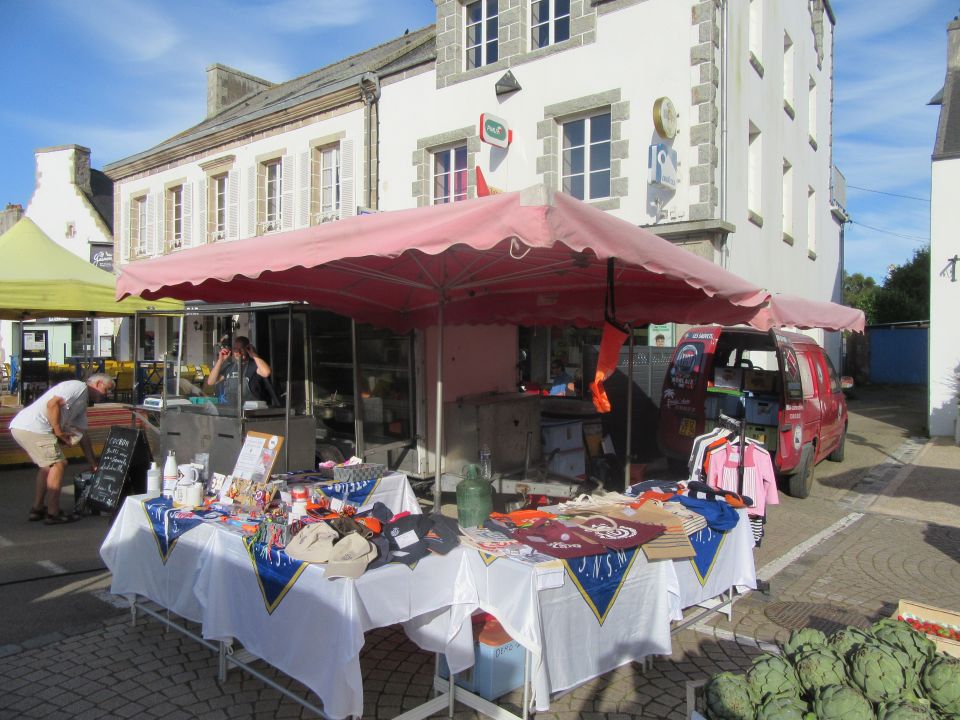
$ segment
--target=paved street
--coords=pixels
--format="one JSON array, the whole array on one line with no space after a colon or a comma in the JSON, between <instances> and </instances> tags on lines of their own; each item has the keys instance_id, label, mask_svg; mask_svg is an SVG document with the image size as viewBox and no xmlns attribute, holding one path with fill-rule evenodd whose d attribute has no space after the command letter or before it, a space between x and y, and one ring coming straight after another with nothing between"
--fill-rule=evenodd
<instances>
[{"instance_id":1,"label":"paved street","mask_svg":"<svg viewBox=\"0 0 960 720\"><path fill-rule=\"evenodd\" d=\"M771 583L770 594L750 593L735 604L733 622L713 617L675 635L673 656L658 660L646 674L635 665L622 667L556 700L543 718L685 718L685 681L705 678L719 670L744 668L764 644L783 639L792 627L809 624L829 630L841 623L864 622L891 613L902 598L956 609L960 588L960 447L922 440L923 389L864 388L850 404L851 420L845 463L821 463L812 497L802 501L787 498L769 513L766 538L757 552L757 568ZM0 474L7 500L0 512L0 602L6 617L0 628L0 674L5 692L0 698L0 717L99 718L260 718L314 716L255 679L234 670L225 684L217 683L217 658L197 643L166 631L158 622L142 620L132 629L127 612L102 600L109 579L100 572L54 575L60 569L71 572L97 569L101 565L96 550L107 528L107 519L90 517L73 526L49 528L25 522L32 473L18 470ZM367 717L390 717L428 698L434 659L408 642L399 627L370 632L362 659ZM301 692L302 687L258 663L264 673ZM516 710L520 697L516 692L502 701ZM457 711L457 717L473 718L474 712Z\"/></svg>"}]
</instances>

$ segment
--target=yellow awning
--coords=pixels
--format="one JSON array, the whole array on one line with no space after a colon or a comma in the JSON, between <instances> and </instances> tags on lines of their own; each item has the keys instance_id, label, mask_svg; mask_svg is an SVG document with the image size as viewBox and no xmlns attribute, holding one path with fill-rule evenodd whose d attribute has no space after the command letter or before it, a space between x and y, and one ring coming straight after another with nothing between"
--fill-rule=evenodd
<instances>
[{"instance_id":1,"label":"yellow awning","mask_svg":"<svg viewBox=\"0 0 960 720\"><path fill-rule=\"evenodd\" d=\"M147 301L136 297L129 297L120 302L115 301L116 285L115 276L78 257L52 240L29 218L23 218L0 238L0 319L21 319L54 317L120 316L148 310L177 312L183 310L183 302L164 299Z\"/></svg>"}]
</instances>

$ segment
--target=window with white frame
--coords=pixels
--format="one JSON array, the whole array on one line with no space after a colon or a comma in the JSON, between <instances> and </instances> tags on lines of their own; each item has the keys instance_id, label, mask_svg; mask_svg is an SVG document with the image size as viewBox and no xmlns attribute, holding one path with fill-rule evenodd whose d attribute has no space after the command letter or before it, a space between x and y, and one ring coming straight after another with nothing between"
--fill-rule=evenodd
<instances>
[{"instance_id":1,"label":"window with white frame","mask_svg":"<svg viewBox=\"0 0 960 720\"><path fill-rule=\"evenodd\" d=\"M465 143L454 147L433 151L433 204L441 204L461 201L467 199L468 174L467 167L467 146Z\"/></svg>"},{"instance_id":2,"label":"window with white frame","mask_svg":"<svg viewBox=\"0 0 960 720\"><path fill-rule=\"evenodd\" d=\"M796 103L795 96L795 82L794 78L795 70L794 60L795 56L794 44L789 34L784 33L783 55L783 84L784 106L788 114L792 117L794 116Z\"/></svg>"},{"instance_id":3,"label":"window with white frame","mask_svg":"<svg viewBox=\"0 0 960 720\"><path fill-rule=\"evenodd\" d=\"M223 173L211 177L208 184L209 192L208 205L209 209L207 234L210 240L215 242L226 239L227 225L228 181L228 173Z\"/></svg>"},{"instance_id":4,"label":"window with white frame","mask_svg":"<svg viewBox=\"0 0 960 720\"><path fill-rule=\"evenodd\" d=\"M130 246L132 251L132 255L136 257L147 255L149 251L147 239L147 195L141 195L131 198L130 217Z\"/></svg>"},{"instance_id":5,"label":"window with white frame","mask_svg":"<svg viewBox=\"0 0 960 720\"><path fill-rule=\"evenodd\" d=\"M261 212L259 222L261 232L273 232L281 229L281 208L282 186L281 163L280 157L260 164L260 172L261 180L259 189L262 200L259 204Z\"/></svg>"},{"instance_id":6,"label":"window with white frame","mask_svg":"<svg viewBox=\"0 0 960 720\"><path fill-rule=\"evenodd\" d=\"M465 66L467 70L494 63L499 59L499 30L498 26L499 16L498 0L475 0L465 5L465 41L466 61Z\"/></svg>"},{"instance_id":7,"label":"window with white frame","mask_svg":"<svg viewBox=\"0 0 960 720\"><path fill-rule=\"evenodd\" d=\"M808 254L815 254L817 245L816 240L817 236L816 229L816 197L814 188L808 186L807 191L807 242Z\"/></svg>"},{"instance_id":8,"label":"window with white frame","mask_svg":"<svg viewBox=\"0 0 960 720\"><path fill-rule=\"evenodd\" d=\"M788 160L784 158L782 166L782 231L784 240L792 242L794 230L793 195L793 178L792 165Z\"/></svg>"},{"instance_id":9,"label":"window with white frame","mask_svg":"<svg viewBox=\"0 0 960 720\"><path fill-rule=\"evenodd\" d=\"M762 45L763 17L762 0L749 0L748 38L749 42L749 51L758 64L762 62Z\"/></svg>"},{"instance_id":10,"label":"window with white frame","mask_svg":"<svg viewBox=\"0 0 960 720\"><path fill-rule=\"evenodd\" d=\"M817 134L816 130L817 126L817 88L816 83L813 77L809 77L808 82L808 134L810 140L816 143Z\"/></svg>"},{"instance_id":11,"label":"window with white frame","mask_svg":"<svg viewBox=\"0 0 960 720\"><path fill-rule=\"evenodd\" d=\"M165 221L166 235L166 244L168 249L175 250L183 247L184 232L183 199L183 185L178 185L168 189L166 195Z\"/></svg>"},{"instance_id":12,"label":"window with white frame","mask_svg":"<svg viewBox=\"0 0 960 720\"><path fill-rule=\"evenodd\" d=\"M748 132L748 167L747 190L747 209L755 215L762 224L761 182L762 174L762 139L760 130L754 123L750 121Z\"/></svg>"},{"instance_id":13,"label":"window with white frame","mask_svg":"<svg viewBox=\"0 0 960 720\"><path fill-rule=\"evenodd\" d=\"M563 192L582 200L593 200L610 197L611 193L611 115L609 111L601 114L565 121L562 125L562 159L561 188Z\"/></svg>"},{"instance_id":14,"label":"window with white frame","mask_svg":"<svg viewBox=\"0 0 960 720\"><path fill-rule=\"evenodd\" d=\"M339 218L341 206L341 164L339 143L328 146L314 148L312 161L313 169L313 190L311 218L311 225Z\"/></svg>"},{"instance_id":15,"label":"window with white frame","mask_svg":"<svg viewBox=\"0 0 960 720\"><path fill-rule=\"evenodd\" d=\"M531 11L530 25L531 29L531 49L536 50L569 39L570 35L570 0L532 0L530 7Z\"/></svg>"}]
</instances>

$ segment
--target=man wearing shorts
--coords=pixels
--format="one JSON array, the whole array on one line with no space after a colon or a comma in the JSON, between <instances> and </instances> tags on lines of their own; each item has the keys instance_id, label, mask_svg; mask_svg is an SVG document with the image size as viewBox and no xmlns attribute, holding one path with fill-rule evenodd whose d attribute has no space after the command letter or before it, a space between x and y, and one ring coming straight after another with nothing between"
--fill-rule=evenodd
<instances>
[{"instance_id":1,"label":"man wearing shorts","mask_svg":"<svg viewBox=\"0 0 960 720\"><path fill-rule=\"evenodd\" d=\"M30 405L22 409L10 423L10 430L13 437L39 468L33 505L29 514L29 521L43 520L49 525L68 523L79 518L75 513L66 514L60 508L60 493L67 462L60 445L70 446L79 443L91 468L96 469L96 460L87 431L87 405L104 401L114 387L114 380L106 374L93 374L85 381L69 380L55 385Z\"/></svg>"}]
</instances>

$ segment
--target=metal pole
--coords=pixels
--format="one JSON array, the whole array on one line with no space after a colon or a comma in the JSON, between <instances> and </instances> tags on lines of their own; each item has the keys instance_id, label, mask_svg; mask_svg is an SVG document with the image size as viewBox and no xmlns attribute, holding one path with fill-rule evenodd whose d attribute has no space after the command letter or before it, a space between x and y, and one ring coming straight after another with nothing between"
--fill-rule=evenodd
<instances>
[{"instance_id":1,"label":"metal pole","mask_svg":"<svg viewBox=\"0 0 960 720\"><path fill-rule=\"evenodd\" d=\"M292 343L293 321L292 305L288 305L288 327L287 350L286 387L285 412L285 419L284 424L285 428L284 449L284 472L289 471L290 425L291 399L291 391L292 385L291 381L292 369Z\"/></svg>"},{"instance_id":2,"label":"metal pole","mask_svg":"<svg viewBox=\"0 0 960 720\"><path fill-rule=\"evenodd\" d=\"M355 429L355 447L357 456L363 458L365 454L365 449L362 400L360 390L360 368L358 350L358 340L357 325L355 321L351 319L351 346L353 366L354 423Z\"/></svg>"},{"instance_id":3,"label":"metal pole","mask_svg":"<svg viewBox=\"0 0 960 720\"><path fill-rule=\"evenodd\" d=\"M625 488L630 487L631 481L632 424L633 402L633 390L634 350L635 346L634 329L632 324L627 324L627 328L629 335L629 342L628 347L629 351L627 368L628 370L626 431L624 472L625 474Z\"/></svg>"},{"instance_id":4,"label":"metal pole","mask_svg":"<svg viewBox=\"0 0 960 720\"><path fill-rule=\"evenodd\" d=\"M444 314L445 298L441 295L438 305L437 348L436 359L437 363L436 376L435 447L435 472L434 495L434 511L439 513L441 506L441 489L443 422L443 366Z\"/></svg>"},{"instance_id":5,"label":"metal pole","mask_svg":"<svg viewBox=\"0 0 960 720\"><path fill-rule=\"evenodd\" d=\"M132 361L133 367L132 390L131 405L138 405L139 389L139 377L138 368L140 315L139 311L135 311L133 321L133 334L132 332L133 342Z\"/></svg>"},{"instance_id":6,"label":"metal pole","mask_svg":"<svg viewBox=\"0 0 960 720\"><path fill-rule=\"evenodd\" d=\"M185 315L181 314L179 319L178 338L178 345L176 359L177 366L175 371L176 383L175 397L181 394L181 378L183 354L184 342L184 333Z\"/></svg>"},{"instance_id":7,"label":"metal pole","mask_svg":"<svg viewBox=\"0 0 960 720\"><path fill-rule=\"evenodd\" d=\"M24 374L24 323L22 318L18 323L19 353L19 367L16 373L18 400L18 405L22 407L24 404L23 380Z\"/></svg>"}]
</instances>

